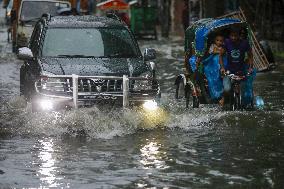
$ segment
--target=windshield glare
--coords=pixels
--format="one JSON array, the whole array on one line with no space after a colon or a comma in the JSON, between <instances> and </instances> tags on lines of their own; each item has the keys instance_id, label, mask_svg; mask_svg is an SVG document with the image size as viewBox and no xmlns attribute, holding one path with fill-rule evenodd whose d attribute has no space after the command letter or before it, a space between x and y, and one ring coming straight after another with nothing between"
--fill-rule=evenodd
<instances>
[{"instance_id":1,"label":"windshield glare","mask_svg":"<svg viewBox=\"0 0 284 189\"><path fill-rule=\"evenodd\" d=\"M68 8L69 6L69 4L68 3L64 3L44 1L24 1L22 5L20 19L22 21L27 21L32 20L38 18L40 18L44 13L48 13L52 15L59 15L59 10L64 8Z\"/></svg>"},{"instance_id":2,"label":"windshield glare","mask_svg":"<svg viewBox=\"0 0 284 189\"><path fill-rule=\"evenodd\" d=\"M47 31L45 39L42 52L42 56L49 56L53 57L60 56L70 56L111 57L120 57L122 58L139 57L138 50L132 39L128 30L124 28L51 28Z\"/></svg>"}]
</instances>

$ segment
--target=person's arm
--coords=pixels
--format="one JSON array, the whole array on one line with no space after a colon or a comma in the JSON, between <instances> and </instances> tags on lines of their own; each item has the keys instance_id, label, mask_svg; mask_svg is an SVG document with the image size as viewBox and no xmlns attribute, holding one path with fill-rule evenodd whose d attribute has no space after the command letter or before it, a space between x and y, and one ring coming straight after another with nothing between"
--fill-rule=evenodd
<instances>
[{"instance_id":1,"label":"person's arm","mask_svg":"<svg viewBox=\"0 0 284 189\"><path fill-rule=\"evenodd\" d=\"M209 49L209 54L219 54L220 52L220 51L217 47L216 45L212 44Z\"/></svg>"},{"instance_id":2,"label":"person's arm","mask_svg":"<svg viewBox=\"0 0 284 189\"><path fill-rule=\"evenodd\" d=\"M222 52L216 47L218 46L214 46L213 53L214 54L220 54Z\"/></svg>"}]
</instances>

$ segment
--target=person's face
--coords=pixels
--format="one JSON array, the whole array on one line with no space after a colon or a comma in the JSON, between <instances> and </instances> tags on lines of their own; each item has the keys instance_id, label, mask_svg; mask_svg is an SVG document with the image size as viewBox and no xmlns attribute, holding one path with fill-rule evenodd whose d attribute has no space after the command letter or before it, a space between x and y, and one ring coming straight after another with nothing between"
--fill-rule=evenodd
<instances>
[{"instance_id":1,"label":"person's face","mask_svg":"<svg viewBox=\"0 0 284 189\"><path fill-rule=\"evenodd\" d=\"M239 39L239 34L236 32L231 32L230 34L230 38L232 41L233 42L237 42Z\"/></svg>"},{"instance_id":2,"label":"person's face","mask_svg":"<svg viewBox=\"0 0 284 189\"><path fill-rule=\"evenodd\" d=\"M219 47L221 47L223 45L224 41L223 37L221 36L217 36L215 39L215 44Z\"/></svg>"}]
</instances>

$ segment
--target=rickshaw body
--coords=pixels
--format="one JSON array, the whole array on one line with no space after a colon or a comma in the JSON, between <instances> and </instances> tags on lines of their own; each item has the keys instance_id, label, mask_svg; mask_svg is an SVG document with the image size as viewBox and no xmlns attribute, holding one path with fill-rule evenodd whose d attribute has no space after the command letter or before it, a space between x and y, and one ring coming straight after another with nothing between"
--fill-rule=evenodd
<instances>
[{"instance_id":1,"label":"rickshaw body","mask_svg":"<svg viewBox=\"0 0 284 189\"><path fill-rule=\"evenodd\" d=\"M219 19L206 18L197 21L187 28L185 33L184 50L185 55L184 60L185 73L181 74L177 77L175 82L176 88L176 99L182 98L182 97L186 99L186 107L188 107L191 96L192 98L192 104L194 108L199 107L199 104L206 104L217 103L220 101L213 99L208 90L208 86L207 79L204 72L204 65L202 62L208 58L208 50L211 44L213 43L216 33L222 34L226 38L230 37L229 36L230 29L236 27L241 29L245 31L246 35L242 37L246 37L250 42L250 31L247 23L235 18L225 18ZM192 57L197 57L201 59L201 63L196 67L190 63ZM231 108L233 110L241 107L240 100L241 96L239 94L238 104ZM230 100L226 100L226 104L235 104Z\"/></svg>"}]
</instances>

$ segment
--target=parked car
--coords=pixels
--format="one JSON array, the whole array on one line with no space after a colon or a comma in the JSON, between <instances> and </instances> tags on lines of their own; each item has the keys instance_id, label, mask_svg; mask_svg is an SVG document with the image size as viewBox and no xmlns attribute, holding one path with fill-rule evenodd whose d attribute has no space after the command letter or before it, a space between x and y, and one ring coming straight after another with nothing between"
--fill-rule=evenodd
<instances>
[{"instance_id":1,"label":"parked car","mask_svg":"<svg viewBox=\"0 0 284 189\"><path fill-rule=\"evenodd\" d=\"M16 52L18 48L22 47L27 46L35 24L41 17L44 13L48 13L52 15L58 15L62 14L62 10L69 11L71 14L71 4L65 1L43 0L19 0L14 3L12 10L12 38L13 52Z\"/></svg>"},{"instance_id":2,"label":"parked car","mask_svg":"<svg viewBox=\"0 0 284 189\"><path fill-rule=\"evenodd\" d=\"M146 49L143 57L133 35L125 24L117 20L105 17L87 16L52 16L48 15L41 18L36 24L31 39L29 47L19 48L19 58L24 60L24 63L20 70L20 88L21 94L31 101L34 111L44 110L59 109L67 107L73 107L90 106L97 103L108 102L125 106L132 105L140 105L144 103L155 105L154 99L160 95L160 88L155 76L155 64L149 61L155 58L155 49Z\"/></svg>"},{"instance_id":3,"label":"parked car","mask_svg":"<svg viewBox=\"0 0 284 189\"><path fill-rule=\"evenodd\" d=\"M11 19L11 13L13 2L13 0L6 1L7 4L4 5L5 11L5 16L6 24L9 25L10 25Z\"/></svg>"}]
</instances>

